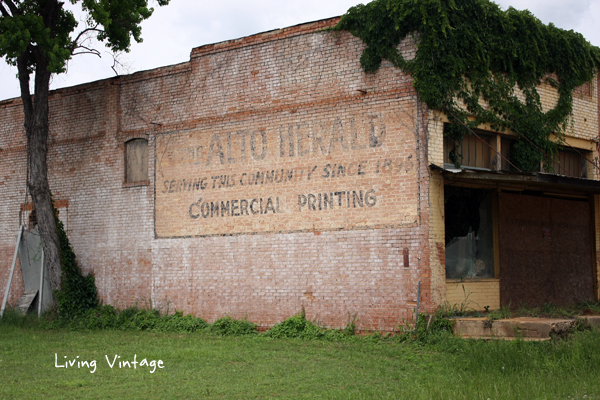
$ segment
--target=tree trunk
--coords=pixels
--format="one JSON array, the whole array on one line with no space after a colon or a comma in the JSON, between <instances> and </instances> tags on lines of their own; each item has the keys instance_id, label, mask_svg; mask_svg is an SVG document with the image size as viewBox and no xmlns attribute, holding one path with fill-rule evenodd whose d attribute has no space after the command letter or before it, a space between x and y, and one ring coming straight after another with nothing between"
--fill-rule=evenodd
<instances>
[{"instance_id":1,"label":"tree trunk","mask_svg":"<svg viewBox=\"0 0 600 400\"><path fill-rule=\"evenodd\" d=\"M25 127L27 139L28 163L29 173L27 179L27 185L31 195L35 210L48 273L48 277L52 291L59 290L61 281L60 254L60 247L51 195L48 180L47 155L47 145L49 133L49 109L48 105L49 85L51 73L47 70L48 63L44 56L36 53L37 63L35 73L35 90L33 100L29 90L29 72L27 68L27 60L30 55L24 54L17 61L25 119ZM53 300L56 305L56 300L53 294Z\"/></svg>"},{"instance_id":2,"label":"tree trunk","mask_svg":"<svg viewBox=\"0 0 600 400\"><path fill-rule=\"evenodd\" d=\"M60 289L61 270L60 265L59 241L47 172L47 141L49 132L48 119L48 96L39 96L36 90L33 120L33 126L26 128L28 149L29 175L27 184L31 195L35 210L46 262L50 284L53 292ZM36 81L39 75L36 74Z\"/></svg>"}]
</instances>

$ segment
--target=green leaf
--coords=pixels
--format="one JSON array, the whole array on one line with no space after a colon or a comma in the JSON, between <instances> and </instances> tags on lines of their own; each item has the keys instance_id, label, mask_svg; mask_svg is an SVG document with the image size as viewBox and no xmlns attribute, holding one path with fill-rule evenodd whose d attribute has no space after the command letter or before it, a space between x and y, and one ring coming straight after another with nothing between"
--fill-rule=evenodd
<instances>
[{"instance_id":1,"label":"green leaf","mask_svg":"<svg viewBox=\"0 0 600 400\"><path fill-rule=\"evenodd\" d=\"M503 11L493 2L486 0L462 0L458 3L453 0L375 0L367 4L350 8L333 30L346 30L363 40L366 45L360 60L365 72L374 73L380 68L382 60L388 60L395 66L412 75L419 97L431 108L443 110L459 129L448 129L455 140L461 140L464 134L463 125L474 126L467 116L473 115L478 123L487 123L499 129L510 129L521 135L517 150L511 154L514 163L523 171L536 170L547 154L554 155L558 146L550 140L550 134L563 135L572 111L572 90L593 78L600 68L600 48L591 45L578 33L562 30L551 24L546 26L527 10L520 11L513 8ZM544 113L536 87L551 73L559 77L548 82L559 91L559 100L554 108ZM396 48L404 38L415 33L418 40L416 58L406 63ZM517 86L525 95L525 102L521 102L514 91ZM464 100L467 109L461 109L454 99ZM481 100L489 105L489 109L481 107Z\"/></svg>"}]
</instances>

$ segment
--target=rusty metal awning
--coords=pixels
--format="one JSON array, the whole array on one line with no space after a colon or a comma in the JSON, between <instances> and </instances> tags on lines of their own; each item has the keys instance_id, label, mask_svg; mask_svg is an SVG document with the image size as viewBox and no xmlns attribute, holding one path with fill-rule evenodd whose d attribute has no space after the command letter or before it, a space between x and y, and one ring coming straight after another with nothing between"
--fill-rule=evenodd
<instances>
[{"instance_id":1,"label":"rusty metal awning","mask_svg":"<svg viewBox=\"0 0 600 400\"><path fill-rule=\"evenodd\" d=\"M438 171L442 173L445 183L477 187L498 188L521 190L558 190L562 192L573 192L581 194L600 194L600 181L582 178L577 178L554 174L538 172L532 173L524 173L504 171L496 171L472 168L445 168L434 164L430 164L430 169L434 171Z\"/></svg>"}]
</instances>

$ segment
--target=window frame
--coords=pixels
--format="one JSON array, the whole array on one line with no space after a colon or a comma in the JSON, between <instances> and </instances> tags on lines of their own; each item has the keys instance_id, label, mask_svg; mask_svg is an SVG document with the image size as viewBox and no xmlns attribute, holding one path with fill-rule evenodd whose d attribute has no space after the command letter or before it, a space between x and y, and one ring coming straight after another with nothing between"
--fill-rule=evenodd
<instances>
[{"instance_id":1,"label":"window frame","mask_svg":"<svg viewBox=\"0 0 600 400\"><path fill-rule=\"evenodd\" d=\"M461 169L467 169L489 171L493 170L494 149L495 133L477 129L473 131L478 135L466 135L461 143L461 147L463 152L461 162ZM451 140L448 136L444 135L443 146L444 167L451 168L455 168L455 166L449 158L449 152L456 148L456 143ZM475 159L475 165L468 165L467 163L471 164L471 159ZM467 153L465 156L465 145L467 145ZM477 153L481 150L481 154ZM465 158L467 159L465 164Z\"/></svg>"},{"instance_id":2,"label":"window frame","mask_svg":"<svg viewBox=\"0 0 600 400\"><path fill-rule=\"evenodd\" d=\"M123 143L123 159L124 163L123 174L123 181L122 188L145 186L150 186L149 169L149 165L150 157L149 150L150 146L149 143L149 139L147 135L136 135L127 138ZM133 181L128 181L129 164L128 161L128 152L129 144L135 141L139 141L140 140L144 141L146 145L146 156L147 160L145 166L144 164L146 178L145 180Z\"/></svg>"},{"instance_id":3,"label":"window frame","mask_svg":"<svg viewBox=\"0 0 600 400\"><path fill-rule=\"evenodd\" d=\"M553 165L552 172L548 172L545 168L542 168L542 172L577 178L589 179L589 162L588 160L589 156L588 151L569 146L562 146L555 155L552 163Z\"/></svg>"}]
</instances>

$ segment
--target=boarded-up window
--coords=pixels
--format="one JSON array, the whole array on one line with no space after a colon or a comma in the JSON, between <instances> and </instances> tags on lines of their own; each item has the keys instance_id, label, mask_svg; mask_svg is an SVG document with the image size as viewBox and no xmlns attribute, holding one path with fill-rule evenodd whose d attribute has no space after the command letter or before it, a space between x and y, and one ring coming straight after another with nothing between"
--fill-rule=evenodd
<instances>
[{"instance_id":1,"label":"boarded-up window","mask_svg":"<svg viewBox=\"0 0 600 400\"><path fill-rule=\"evenodd\" d=\"M501 156L502 154L501 169L503 171L511 171L511 166L509 162L511 159L511 153L512 147L515 141L516 140L505 138L501 138Z\"/></svg>"},{"instance_id":2,"label":"boarded-up window","mask_svg":"<svg viewBox=\"0 0 600 400\"><path fill-rule=\"evenodd\" d=\"M555 154L551 172L555 174L579 178L587 178L588 174L587 167L587 162L581 152L570 150L562 150Z\"/></svg>"},{"instance_id":3,"label":"boarded-up window","mask_svg":"<svg viewBox=\"0 0 600 400\"><path fill-rule=\"evenodd\" d=\"M479 137L472 135L465 135L461 143L457 143L448 137L444 137L444 164L454 164L455 158L461 166L466 167L484 168L489 170L491 163L491 155L490 140L489 136L484 136L478 133Z\"/></svg>"},{"instance_id":4,"label":"boarded-up window","mask_svg":"<svg viewBox=\"0 0 600 400\"><path fill-rule=\"evenodd\" d=\"M126 182L131 183L147 181L148 179L148 141L145 139L134 139L126 142Z\"/></svg>"}]
</instances>

